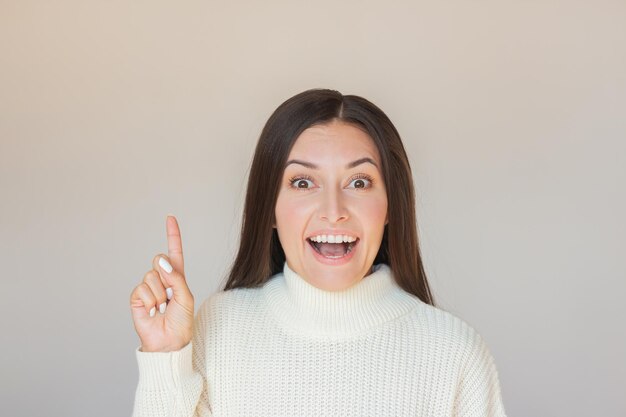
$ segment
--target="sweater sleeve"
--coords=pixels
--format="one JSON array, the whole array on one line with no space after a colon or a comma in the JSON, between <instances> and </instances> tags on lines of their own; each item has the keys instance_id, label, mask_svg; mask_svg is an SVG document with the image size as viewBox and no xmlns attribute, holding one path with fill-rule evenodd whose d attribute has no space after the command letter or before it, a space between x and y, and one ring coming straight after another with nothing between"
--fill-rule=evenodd
<instances>
[{"instance_id":1,"label":"sweater sleeve","mask_svg":"<svg viewBox=\"0 0 626 417\"><path fill-rule=\"evenodd\" d=\"M454 417L506 417L503 403L498 375L494 359L483 339L478 332L472 331L472 339L468 356L460 376L454 407Z\"/></svg>"},{"instance_id":2,"label":"sweater sleeve","mask_svg":"<svg viewBox=\"0 0 626 417\"><path fill-rule=\"evenodd\" d=\"M204 311L205 303L200 308L194 321L194 327L192 341L180 350L171 352L142 352L138 346L136 353L139 371L139 380L136 392L132 417L206 417L211 416L207 393L205 350L205 316Z\"/></svg>"}]
</instances>

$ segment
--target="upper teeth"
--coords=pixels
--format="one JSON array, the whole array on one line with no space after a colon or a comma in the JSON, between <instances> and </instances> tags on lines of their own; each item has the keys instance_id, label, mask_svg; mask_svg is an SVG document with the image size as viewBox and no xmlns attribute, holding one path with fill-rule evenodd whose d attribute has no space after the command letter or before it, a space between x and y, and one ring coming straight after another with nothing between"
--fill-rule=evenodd
<instances>
[{"instance_id":1,"label":"upper teeth","mask_svg":"<svg viewBox=\"0 0 626 417\"><path fill-rule=\"evenodd\" d=\"M313 236L309 238L312 241L320 243L320 242L327 243L333 243L352 242L356 241L356 237L345 235L316 235L318 236Z\"/></svg>"}]
</instances>

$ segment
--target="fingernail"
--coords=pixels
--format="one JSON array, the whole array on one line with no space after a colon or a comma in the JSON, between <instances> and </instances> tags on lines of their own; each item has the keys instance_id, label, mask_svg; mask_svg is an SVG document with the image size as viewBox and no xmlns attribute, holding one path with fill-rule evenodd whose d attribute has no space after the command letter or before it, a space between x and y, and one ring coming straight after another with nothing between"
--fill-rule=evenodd
<instances>
[{"instance_id":1,"label":"fingernail","mask_svg":"<svg viewBox=\"0 0 626 417\"><path fill-rule=\"evenodd\" d=\"M165 258L161 257L159 259L159 264L167 273L171 273L173 269L169 262L165 259Z\"/></svg>"},{"instance_id":2,"label":"fingernail","mask_svg":"<svg viewBox=\"0 0 626 417\"><path fill-rule=\"evenodd\" d=\"M173 291L171 287L167 287L169 288L166 288L166 293L168 301L169 300L171 299L173 295Z\"/></svg>"},{"instance_id":3,"label":"fingernail","mask_svg":"<svg viewBox=\"0 0 626 417\"><path fill-rule=\"evenodd\" d=\"M163 303L159 306L159 310L161 314L164 314L166 309L167 303L165 302Z\"/></svg>"},{"instance_id":4,"label":"fingernail","mask_svg":"<svg viewBox=\"0 0 626 417\"><path fill-rule=\"evenodd\" d=\"M155 307L152 307L151 311L150 309L150 317L153 317L154 316L156 312L156 308Z\"/></svg>"}]
</instances>

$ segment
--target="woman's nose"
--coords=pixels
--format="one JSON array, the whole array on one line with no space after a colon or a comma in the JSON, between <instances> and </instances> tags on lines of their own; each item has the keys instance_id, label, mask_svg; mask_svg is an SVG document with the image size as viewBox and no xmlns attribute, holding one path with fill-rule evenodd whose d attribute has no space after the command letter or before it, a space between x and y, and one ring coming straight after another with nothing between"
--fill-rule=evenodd
<instances>
[{"instance_id":1,"label":"woman's nose","mask_svg":"<svg viewBox=\"0 0 626 417\"><path fill-rule=\"evenodd\" d=\"M320 219L333 223L343 221L348 218L348 212L345 199L342 195L341 191L337 190L328 190L322 194L322 199L319 210Z\"/></svg>"}]
</instances>

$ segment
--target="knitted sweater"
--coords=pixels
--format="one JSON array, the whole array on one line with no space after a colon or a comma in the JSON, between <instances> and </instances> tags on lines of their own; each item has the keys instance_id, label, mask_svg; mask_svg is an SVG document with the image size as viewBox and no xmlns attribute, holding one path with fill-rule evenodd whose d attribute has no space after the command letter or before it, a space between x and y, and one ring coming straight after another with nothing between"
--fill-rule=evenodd
<instances>
[{"instance_id":1,"label":"knitted sweater","mask_svg":"<svg viewBox=\"0 0 626 417\"><path fill-rule=\"evenodd\" d=\"M372 273L348 289L337 292L327 292L312 286L285 264L283 272L275 275L260 288L241 288L215 293L202 303L196 315L192 342L177 352L143 352L137 347L139 374L133 417L273 416L418 416L422 417L457 416L505 416L497 371L492 356L480 334L467 323L449 313L425 303L400 288L393 278L391 270L386 264L375 265Z\"/></svg>"}]
</instances>

